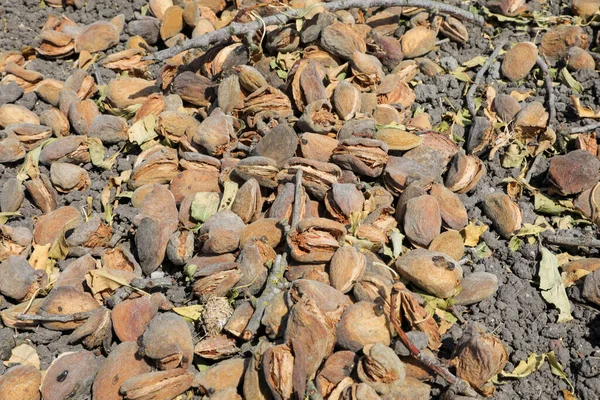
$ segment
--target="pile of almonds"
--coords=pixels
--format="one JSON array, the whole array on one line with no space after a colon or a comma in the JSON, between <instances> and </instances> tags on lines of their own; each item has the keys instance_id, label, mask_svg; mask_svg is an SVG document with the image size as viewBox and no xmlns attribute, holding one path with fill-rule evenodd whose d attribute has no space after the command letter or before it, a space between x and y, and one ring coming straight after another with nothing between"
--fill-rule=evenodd
<instances>
[{"instance_id":1,"label":"pile of almonds","mask_svg":"<svg viewBox=\"0 0 600 400\"><path fill-rule=\"evenodd\" d=\"M120 43L126 20L123 16L82 26L63 16L48 15L35 50L0 52L0 163L17 174L4 182L0 196L0 294L4 297L0 314L3 325L20 332L43 329L59 332L80 349L59 355L44 372L29 363L14 363L0 378L0 399L92 398L97 399L170 399L174 398L247 399L424 399L430 396L433 371L419 361L397 334L406 335L420 354L435 360L444 334L456 320L457 306L468 306L489 298L498 290L498 278L489 272L464 273L466 248L478 245L477 227L463 203L487 173L482 157L504 148L504 159L539 155L557 141L546 105L521 93L500 93L488 86L480 116L474 116L469 137L464 146L448 131L433 130L430 116L415 104L415 76L448 73L429 57L443 39L462 45L470 39L466 26L457 18L412 7L327 11L315 0L293 1L284 7L242 0L150 0L142 15L127 24L128 41ZM542 35L540 44L525 42L514 45L502 56L501 74L513 83L529 76L539 55L566 61L570 71L595 67L586 33L578 26L559 25ZM557 195L577 195L575 204L589 219L596 219L600 170L596 141L581 138L577 150L552 158L547 177ZM451 371L482 395L493 394L490 379L504 369L508 356L505 346L482 326L469 324L454 351ZM151 80L151 46L171 47L236 23L245 23L285 11L287 7L303 11L303 18L244 37L235 37L208 49L191 49L165 61ZM484 197L482 207L497 233L508 240L523 227L523 215L516 201L526 185L520 181ZM28 67L34 57L75 59L76 70L64 81L48 78ZM600 304L600 262L566 268L566 272L587 269L585 296ZM32 91L45 106L39 114L15 102ZM516 17L526 10L524 2L501 2L500 13ZM30 202L39 210L31 227L19 215ZM173 303L166 293L175 286L185 286L187 299ZM66 197L83 199L87 207L69 206ZM90 190L97 178L106 181L99 194ZM118 221L125 222L131 209L131 229L119 229ZM46 1L50 7L82 3Z\"/></svg>"}]
</instances>

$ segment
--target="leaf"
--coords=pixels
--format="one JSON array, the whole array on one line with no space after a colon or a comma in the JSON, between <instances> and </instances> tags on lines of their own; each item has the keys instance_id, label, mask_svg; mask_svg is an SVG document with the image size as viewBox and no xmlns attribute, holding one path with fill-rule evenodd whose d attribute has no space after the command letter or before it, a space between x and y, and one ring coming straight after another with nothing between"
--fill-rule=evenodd
<instances>
[{"instance_id":1,"label":"leaf","mask_svg":"<svg viewBox=\"0 0 600 400\"><path fill-rule=\"evenodd\" d=\"M522 18L511 17L503 15L492 13L487 7L483 6L481 8L484 14L490 17L494 17L496 19L500 22L513 22L519 24L528 24L529 20Z\"/></svg>"},{"instance_id":2,"label":"leaf","mask_svg":"<svg viewBox=\"0 0 600 400\"><path fill-rule=\"evenodd\" d=\"M21 216L23 215L19 212L17 211L15 212L0 212L0 225L5 224L8 220L10 217Z\"/></svg>"},{"instance_id":3,"label":"leaf","mask_svg":"<svg viewBox=\"0 0 600 400\"><path fill-rule=\"evenodd\" d=\"M523 240L516 236L513 236L509 242L508 246L511 251L514 252L518 251L518 250L522 245L524 243Z\"/></svg>"},{"instance_id":4,"label":"leaf","mask_svg":"<svg viewBox=\"0 0 600 400\"><path fill-rule=\"evenodd\" d=\"M195 220L203 223L204 222L218 211L220 200L218 193L210 192L197 192L192 202L191 207L191 215Z\"/></svg>"},{"instance_id":5,"label":"leaf","mask_svg":"<svg viewBox=\"0 0 600 400\"><path fill-rule=\"evenodd\" d=\"M458 80L461 81L469 83L472 82L467 73L465 72L466 68L462 67L459 67L454 70L449 72L449 74Z\"/></svg>"},{"instance_id":6,"label":"leaf","mask_svg":"<svg viewBox=\"0 0 600 400\"><path fill-rule=\"evenodd\" d=\"M564 380L570 387L571 391L575 390L572 384L566 375L562 366L558 361L555 356L554 350L546 354L548 362L551 368L552 373L557 376Z\"/></svg>"},{"instance_id":7,"label":"leaf","mask_svg":"<svg viewBox=\"0 0 600 400\"><path fill-rule=\"evenodd\" d=\"M219 207L217 211L226 210L230 210L233 203L235 199L238 189L238 184L232 181L228 181L224 183L224 188Z\"/></svg>"},{"instance_id":8,"label":"leaf","mask_svg":"<svg viewBox=\"0 0 600 400\"><path fill-rule=\"evenodd\" d=\"M94 295L104 291L113 291L123 286L131 288L143 294L148 295L148 293L140 289L130 286L127 278L118 275L114 273L108 268L100 268L86 272L86 283ZM97 261L98 265L101 262Z\"/></svg>"},{"instance_id":9,"label":"leaf","mask_svg":"<svg viewBox=\"0 0 600 400\"><path fill-rule=\"evenodd\" d=\"M585 107L582 106L579 98L573 95L570 96L573 106L577 112L579 117L582 118L593 118L597 119L600 118L600 112L596 112L589 108Z\"/></svg>"},{"instance_id":10,"label":"leaf","mask_svg":"<svg viewBox=\"0 0 600 400\"><path fill-rule=\"evenodd\" d=\"M392 247L393 249L392 253L393 259L395 259L399 257L402 253L403 252L402 245L403 239L406 237L396 228L394 228L390 234L389 237L392 243Z\"/></svg>"},{"instance_id":11,"label":"leaf","mask_svg":"<svg viewBox=\"0 0 600 400\"><path fill-rule=\"evenodd\" d=\"M558 318L558 322L566 322L572 319L571 312L571 306L563 283L559 271L558 260L556 256L543 246L539 246L542 256L539 272L541 295L547 302L556 306L560 313Z\"/></svg>"},{"instance_id":12,"label":"leaf","mask_svg":"<svg viewBox=\"0 0 600 400\"><path fill-rule=\"evenodd\" d=\"M193 279L194 275L196 272L198 268L198 266L194 264L186 264L184 267L183 271L186 278L190 280Z\"/></svg>"},{"instance_id":13,"label":"leaf","mask_svg":"<svg viewBox=\"0 0 600 400\"><path fill-rule=\"evenodd\" d=\"M140 145L153 139L158 136L155 130L157 118L153 115L149 115L136 122L129 128L128 133L129 141L136 144Z\"/></svg>"},{"instance_id":14,"label":"leaf","mask_svg":"<svg viewBox=\"0 0 600 400\"><path fill-rule=\"evenodd\" d=\"M502 168L521 168L527 154L527 148L518 141L510 145L505 152L502 161Z\"/></svg>"},{"instance_id":15,"label":"leaf","mask_svg":"<svg viewBox=\"0 0 600 400\"><path fill-rule=\"evenodd\" d=\"M69 247L67 243L65 238L66 232L72 229L76 226L79 221L79 218L73 218L67 222L63 228L60 233L51 246L48 254L49 258L57 260L64 260L67 256L69 251Z\"/></svg>"},{"instance_id":16,"label":"leaf","mask_svg":"<svg viewBox=\"0 0 600 400\"><path fill-rule=\"evenodd\" d=\"M467 68L472 68L478 66L482 66L488 58L487 56L479 55L481 56L476 56L465 62L462 65Z\"/></svg>"},{"instance_id":17,"label":"leaf","mask_svg":"<svg viewBox=\"0 0 600 400\"><path fill-rule=\"evenodd\" d=\"M555 201L547 197L540 193L536 193L534 196L534 208L536 212L538 212L553 215L559 215L565 211L573 211L574 209L573 203L570 201Z\"/></svg>"},{"instance_id":18,"label":"leaf","mask_svg":"<svg viewBox=\"0 0 600 400\"><path fill-rule=\"evenodd\" d=\"M149 5L147 4L145 4L145 5L141 7L140 12L141 16L143 16L147 15L149 9Z\"/></svg>"},{"instance_id":19,"label":"leaf","mask_svg":"<svg viewBox=\"0 0 600 400\"><path fill-rule=\"evenodd\" d=\"M491 256L492 252L485 242L482 242L476 246L475 249L475 253L478 258L487 258Z\"/></svg>"},{"instance_id":20,"label":"leaf","mask_svg":"<svg viewBox=\"0 0 600 400\"><path fill-rule=\"evenodd\" d=\"M526 91L512 90L510 94L509 95L519 102L521 102L525 100L535 94L535 91L531 90Z\"/></svg>"},{"instance_id":21,"label":"leaf","mask_svg":"<svg viewBox=\"0 0 600 400\"><path fill-rule=\"evenodd\" d=\"M576 396L570 391L566 389L562 389L563 397L564 395L564 400L577 400Z\"/></svg>"},{"instance_id":22,"label":"leaf","mask_svg":"<svg viewBox=\"0 0 600 400\"><path fill-rule=\"evenodd\" d=\"M577 269L573 271L567 272L562 272L561 277L562 282L566 289L567 286L568 287L572 286L578 281L584 277L591 273L591 271L581 268L582 269Z\"/></svg>"},{"instance_id":23,"label":"leaf","mask_svg":"<svg viewBox=\"0 0 600 400\"><path fill-rule=\"evenodd\" d=\"M521 229L516 233L513 235L518 237L532 235L538 235L543 232L549 229L547 228L542 226L525 223Z\"/></svg>"},{"instance_id":24,"label":"leaf","mask_svg":"<svg viewBox=\"0 0 600 400\"><path fill-rule=\"evenodd\" d=\"M33 179L38 176L39 176L40 172L38 168L41 151L46 145L53 142L57 138L49 138L41 143L39 146L32 150L27 153L24 163L19 170L17 174L17 179L21 180L22 182L28 179L28 177Z\"/></svg>"},{"instance_id":25,"label":"leaf","mask_svg":"<svg viewBox=\"0 0 600 400\"><path fill-rule=\"evenodd\" d=\"M40 360L35 348L32 347L26 344L21 344L13 349L10 357L8 361L4 361L4 365L8 366L11 364L15 364L30 365L34 367L39 370L40 368Z\"/></svg>"},{"instance_id":26,"label":"leaf","mask_svg":"<svg viewBox=\"0 0 600 400\"><path fill-rule=\"evenodd\" d=\"M536 371L543 365L546 358L546 354L539 355L535 353L529 355L528 360L521 360L518 365L514 368L513 372L508 373L503 371L498 374L502 377L507 378L516 378L518 379L526 377L532 373Z\"/></svg>"},{"instance_id":27,"label":"leaf","mask_svg":"<svg viewBox=\"0 0 600 400\"><path fill-rule=\"evenodd\" d=\"M584 88L583 87L570 73L567 69L566 67L565 67L561 69L560 74L561 81L575 92L579 94L583 92Z\"/></svg>"},{"instance_id":28,"label":"leaf","mask_svg":"<svg viewBox=\"0 0 600 400\"><path fill-rule=\"evenodd\" d=\"M183 317L191 321L196 321L200 319L202 315L204 308L202 305L194 305L190 306L180 307L175 307L171 310Z\"/></svg>"},{"instance_id":29,"label":"leaf","mask_svg":"<svg viewBox=\"0 0 600 400\"><path fill-rule=\"evenodd\" d=\"M481 225L477 226L471 221L461 232L464 242L465 246L474 247L479 243L480 236L488 229L488 225Z\"/></svg>"},{"instance_id":30,"label":"leaf","mask_svg":"<svg viewBox=\"0 0 600 400\"><path fill-rule=\"evenodd\" d=\"M119 150L109 157L110 158L105 159L105 150L103 144L99 138L88 138L87 140L91 161L94 166L108 170L112 169L120 152Z\"/></svg>"}]
</instances>

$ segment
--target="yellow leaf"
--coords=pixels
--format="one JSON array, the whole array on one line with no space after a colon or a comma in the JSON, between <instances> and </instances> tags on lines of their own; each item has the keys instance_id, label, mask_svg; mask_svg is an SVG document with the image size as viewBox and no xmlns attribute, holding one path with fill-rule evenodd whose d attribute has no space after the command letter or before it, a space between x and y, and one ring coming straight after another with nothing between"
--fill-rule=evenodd
<instances>
[{"instance_id":1,"label":"yellow leaf","mask_svg":"<svg viewBox=\"0 0 600 400\"><path fill-rule=\"evenodd\" d=\"M79 222L79 218L74 218L67 222L61 231L59 235L52 244L49 250L48 257L57 260L62 260L66 258L68 254L69 248L65 236L66 232L74 228L77 223Z\"/></svg>"},{"instance_id":2,"label":"yellow leaf","mask_svg":"<svg viewBox=\"0 0 600 400\"><path fill-rule=\"evenodd\" d=\"M53 264L50 262L49 255L49 251L52 244L49 243L45 245L41 245L33 244L33 250L30 257L28 261L33 268L37 270L44 270L49 277L52 273Z\"/></svg>"},{"instance_id":3,"label":"yellow leaf","mask_svg":"<svg viewBox=\"0 0 600 400\"><path fill-rule=\"evenodd\" d=\"M596 112L590 108L584 107L581 105L580 100L579 98L573 95L570 96L570 97L574 107L581 118L600 118L600 112Z\"/></svg>"},{"instance_id":4,"label":"yellow leaf","mask_svg":"<svg viewBox=\"0 0 600 400\"><path fill-rule=\"evenodd\" d=\"M587 270L582 268L583 269L578 269L573 271L567 272L562 272L561 277L562 282L565 287L566 288L572 286L578 281L587 275L592 272Z\"/></svg>"},{"instance_id":5,"label":"yellow leaf","mask_svg":"<svg viewBox=\"0 0 600 400\"><path fill-rule=\"evenodd\" d=\"M535 92L533 90L525 91L521 91L513 90L509 95L519 102L521 102L532 96Z\"/></svg>"},{"instance_id":6,"label":"yellow leaf","mask_svg":"<svg viewBox=\"0 0 600 400\"><path fill-rule=\"evenodd\" d=\"M21 213L17 211L18 212L0 212L0 224L5 224L11 216L12 217L16 216L20 216L22 215Z\"/></svg>"},{"instance_id":7,"label":"yellow leaf","mask_svg":"<svg viewBox=\"0 0 600 400\"><path fill-rule=\"evenodd\" d=\"M178 307L174 307L172 310L176 313L185 318L192 321L196 321L201 318L204 309L202 305L191 305L193 306Z\"/></svg>"},{"instance_id":8,"label":"yellow leaf","mask_svg":"<svg viewBox=\"0 0 600 400\"><path fill-rule=\"evenodd\" d=\"M564 395L564 400L577 400L576 396L570 391L566 389L562 389L563 397Z\"/></svg>"},{"instance_id":9,"label":"yellow leaf","mask_svg":"<svg viewBox=\"0 0 600 400\"><path fill-rule=\"evenodd\" d=\"M92 270L87 272L86 277L86 281L93 294L96 294L105 291L113 291L122 286L130 287L129 283L135 277L133 273L125 271L106 268Z\"/></svg>"},{"instance_id":10,"label":"yellow leaf","mask_svg":"<svg viewBox=\"0 0 600 400\"><path fill-rule=\"evenodd\" d=\"M514 368L513 372L508 373L504 371L500 372L500 376L506 378L522 378L526 377L532 373L536 371L543 365L546 358L546 354L539 355L535 353L529 355L528 360L521 360L518 365Z\"/></svg>"},{"instance_id":11,"label":"yellow leaf","mask_svg":"<svg viewBox=\"0 0 600 400\"><path fill-rule=\"evenodd\" d=\"M465 246L474 247L479 243L480 236L488 229L488 225L481 225L477 226L470 222L468 226L464 228L461 232L464 242Z\"/></svg>"},{"instance_id":12,"label":"yellow leaf","mask_svg":"<svg viewBox=\"0 0 600 400\"><path fill-rule=\"evenodd\" d=\"M26 344L21 345L16 347L12 350L11 356L8 361L4 361L4 365L7 366L11 364L17 364L30 365L34 367L39 370L40 368L40 360L35 348L32 347Z\"/></svg>"}]
</instances>

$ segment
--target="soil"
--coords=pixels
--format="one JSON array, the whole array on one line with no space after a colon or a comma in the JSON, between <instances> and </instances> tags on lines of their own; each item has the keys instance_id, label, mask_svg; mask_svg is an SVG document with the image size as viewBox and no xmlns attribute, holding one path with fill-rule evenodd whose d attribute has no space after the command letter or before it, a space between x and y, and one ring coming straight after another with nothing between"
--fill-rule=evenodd
<instances>
[{"instance_id":1,"label":"soil","mask_svg":"<svg viewBox=\"0 0 600 400\"><path fill-rule=\"evenodd\" d=\"M477 271L491 272L499 278L500 286L495 296L472 306L460 308L466 320L481 323L501 339L508 349L509 362L504 370L510 371L530 354L553 351L574 386L577 399L596 400L600 395L600 311L584 302L578 285L568 289L574 320L567 323L556 323L558 312L543 300L538 287L538 245L524 244L516 253L509 250L507 241L491 229L482 236L493 255L480 260L472 251L473 264L464 266L465 274ZM86 23L123 14L127 23L136 17L146 0L89 0L83 9L40 7L39 0L10 1L0 2L0 52L35 45L40 28L49 14L64 15L76 22ZM430 76L418 75L415 79L424 83L415 87L417 103L429 113L435 127L446 112L465 107L464 94L466 84L449 75ZM507 380L496 388L495 400L528 399L562 399L561 389L570 389L564 381L552 373L547 362L540 370L521 380ZM501 151L492 160L485 160L488 173L479 183L475 192L460 197L468 208L469 218L490 225L490 221L483 215L481 201L486 194L507 189L502 179L519 176L518 169L504 169L500 164ZM24 342L32 343L41 358L41 369L45 369L58 354L82 348L66 344L66 335L39 327L35 331L16 333L7 328L0 329L0 338L12 336L17 345ZM464 46L449 42L443 43L438 51L428 56L447 68L452 68L478 55L491 53L488 40L483 36L480 28L467 25L472 39ZM71 205L77 208L85 207L88 195L94 198L94 211L101 212L99 194L108 179L131 167L135 156L130 154L120 159L115 170L99 173L89 164L84 166L90 173L92 185L88 191L59 196L59 206ZM535 79L504 85L498 84L500 64L497 60L489 69L486 79L501 93L509 94L512 89L534 89L536 95L526 101L545 101L546 91ZM47 60L39 58L28 66L48 77L64 80L72 71L72 60ZM569 105L570 90L562 85L555 89L558 122L570 127L592 121L578 120ZM585 86L582 103L600 104L600 80L597 72L588 70L574 77ZM122 203L115 211L115 228L129 244L133 217L136 213L131 206ZM176 306L183 304L189 293L179 269L165 267L166 272L178 279L179 286L168 291L167 296ZM26 199L21 210L23 217L11 219L8 225L33 227L33 219L42 213ZM535 40L539 32L535 30L517 30L508 23L500 34L506 35L511 42ZM441 357L449 357L456 341L462 336L463 327L456 323L444 337ZM523 212L523 223L533 223L536 215L533 211L533 199L525 192L519 204ZM38 112L48 107L33 95L25 95L16 102ZM8 179L15 176L19 165L0 165L0 187ZM541 184L548 166L544 159L532 179L532 185ZM566 233L597 235L596 228L586 226ZM438 380L432 395L437 398L445 384ZM5 355L6 346L12 347L8 340L0 340L0 354ZM109 52L121 50L128 36L126 28L119 46ZM550 11L555 14L564 14L564 10L553 4ZM465 137L465 129L457 125L454 134ZM599 257L597 249L579 255ZM8 299L0 302L0 310L10 305ZM559 248L549 247L555 254L560 252ZM6 367L0 362L0 375ZM591 28L586 27L590 36L594 37Z\"/></svg>"}]
</instances>

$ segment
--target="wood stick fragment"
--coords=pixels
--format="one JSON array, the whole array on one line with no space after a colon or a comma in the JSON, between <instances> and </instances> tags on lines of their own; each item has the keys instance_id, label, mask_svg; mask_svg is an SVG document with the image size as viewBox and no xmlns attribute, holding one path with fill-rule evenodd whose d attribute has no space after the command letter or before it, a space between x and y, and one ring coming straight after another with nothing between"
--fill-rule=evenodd
<instances>
[{"instance_id":1,"label":"wood stick fragment","mask_svg":"<svg viewBox=\"0 0 600 400\"><path fill-rule=\"evenodd\" d=\"M295 194L293 208L290 233L295 231L300 220L300 215L302 207L302 200L303 188L302 183L303 173L302 169L298 169L295 178Z\"/></svg>"},{"instance_id":2,"label":"wood stick fragment","mask_svg":"<svg viewBox=\"0 0 600 400\"><path fill-rule=\"evenodd\" d=\"M284 255L277 255L275 262L268 276L265 288L260 296L255 303L255 310L242 335L243 340L251 340L255 335L261 325L261 321L267 305L271 303L274 297L281 292L283 276L286 268L286 264Z\"/></svg>"},{"instance_id":3,"label":"wood stick fragment","mask_svg":"<svg viewBox=\"0 0 600 400\"><path fill-rule=\"evenodd\" d=\"M18 314L17 319L24 321L54 322L68 322L85 320L95 313L97 309L89 311L84 312L69 314Z\"/></svg>"},{"instance_id":4,"label":"wood stick fragment","mask_svg":"<svg viewBox=\"0 0 600 400\"><path fill-rule=\"evenodd\" d=\"M536 62L543 74L546 88L547 92L547 99L549 111L549 124L550 128L556 121L556 115L555 96L552 84L552 79L550 75L548 66L544 59L540 56L537 56Z\"/></svg>"},{"instance_id":5,"label":"wood stick fragment","mask_svg":"<svg viewBox=\"0 0 600 400\"><path fill-rule=\"evenodd\" d=\"M578 127L570 128L572 129L566 130L567 134L573 134L584 133L592 131L600 128L600 122L595 122L597 123L593 123Z\"/></svg>"},{"instance_id":6,"label":"wood stick fragment","mask_svg":"<svg viewBox=\"0 0 600 400\"><path fill-rule=\"evenodd\" d=\"M465 381L459 378L450 372L447 367L443 366L438 359L432 358L421 352L410 340L402 328L399 319L399 315L396 314L396 304L400 289L398 286L394 285L392 289L390 309L390 320L404 346L408 349L412 356L422 363L423 365L443 378L449 383L457 387L459 392L468 396L476 398L478 397L477 392Z\"/></svg>"},{"instance_id":7,"label":"wood stick fragment","mask_svg":"<svg viewBox=\"0 0 600 400\"><path fill-rule=\"evenodd\" d=\"M548 243L554 245L562 246L583 247L600 248L600 240L592 238L586 237L582 237L564 236L557 234L549 235L542 234L543 239Z\"/></svg>"},{"instance_id":8,"label":"wood stick fragment","mask_svg":"<svg viewBox=\"0 0 600 400\"><path fill-rule=\"evenodd\" d=\"M185 41L181 44L145 57L144 60L166 60L184 51L195 48L206 49L210 46L230 40L232 36L243 36L247 37L266 26L283 25L294 19L303 17L304 10L288 9L284 12L258 19L248 23L232 23L225 27L192 39ZM483 17L457 7L439 2L428 0L340 0L320 4L330 12L341 10L356 8L366 9L376 7L417 7L451 15L461 19L482 26L486 23Z\"/></svg>"},{"instance_id":9,"label":"wood stick fragment","mask_svg":"<svg viewBox=\"0 0 600 400\"><path fill-rule=\"evenodd\" d=\"M498 42L495 49L485 62L477 73L474 80L469 89L466 96L467 106L470 113L472 119L475 118L476 112L476 108L475 104L474 97L475 92L479 86L481 80L489 68L496 59L506 42L506 40L504 39Z\"/></svg>"}]
</instances>

